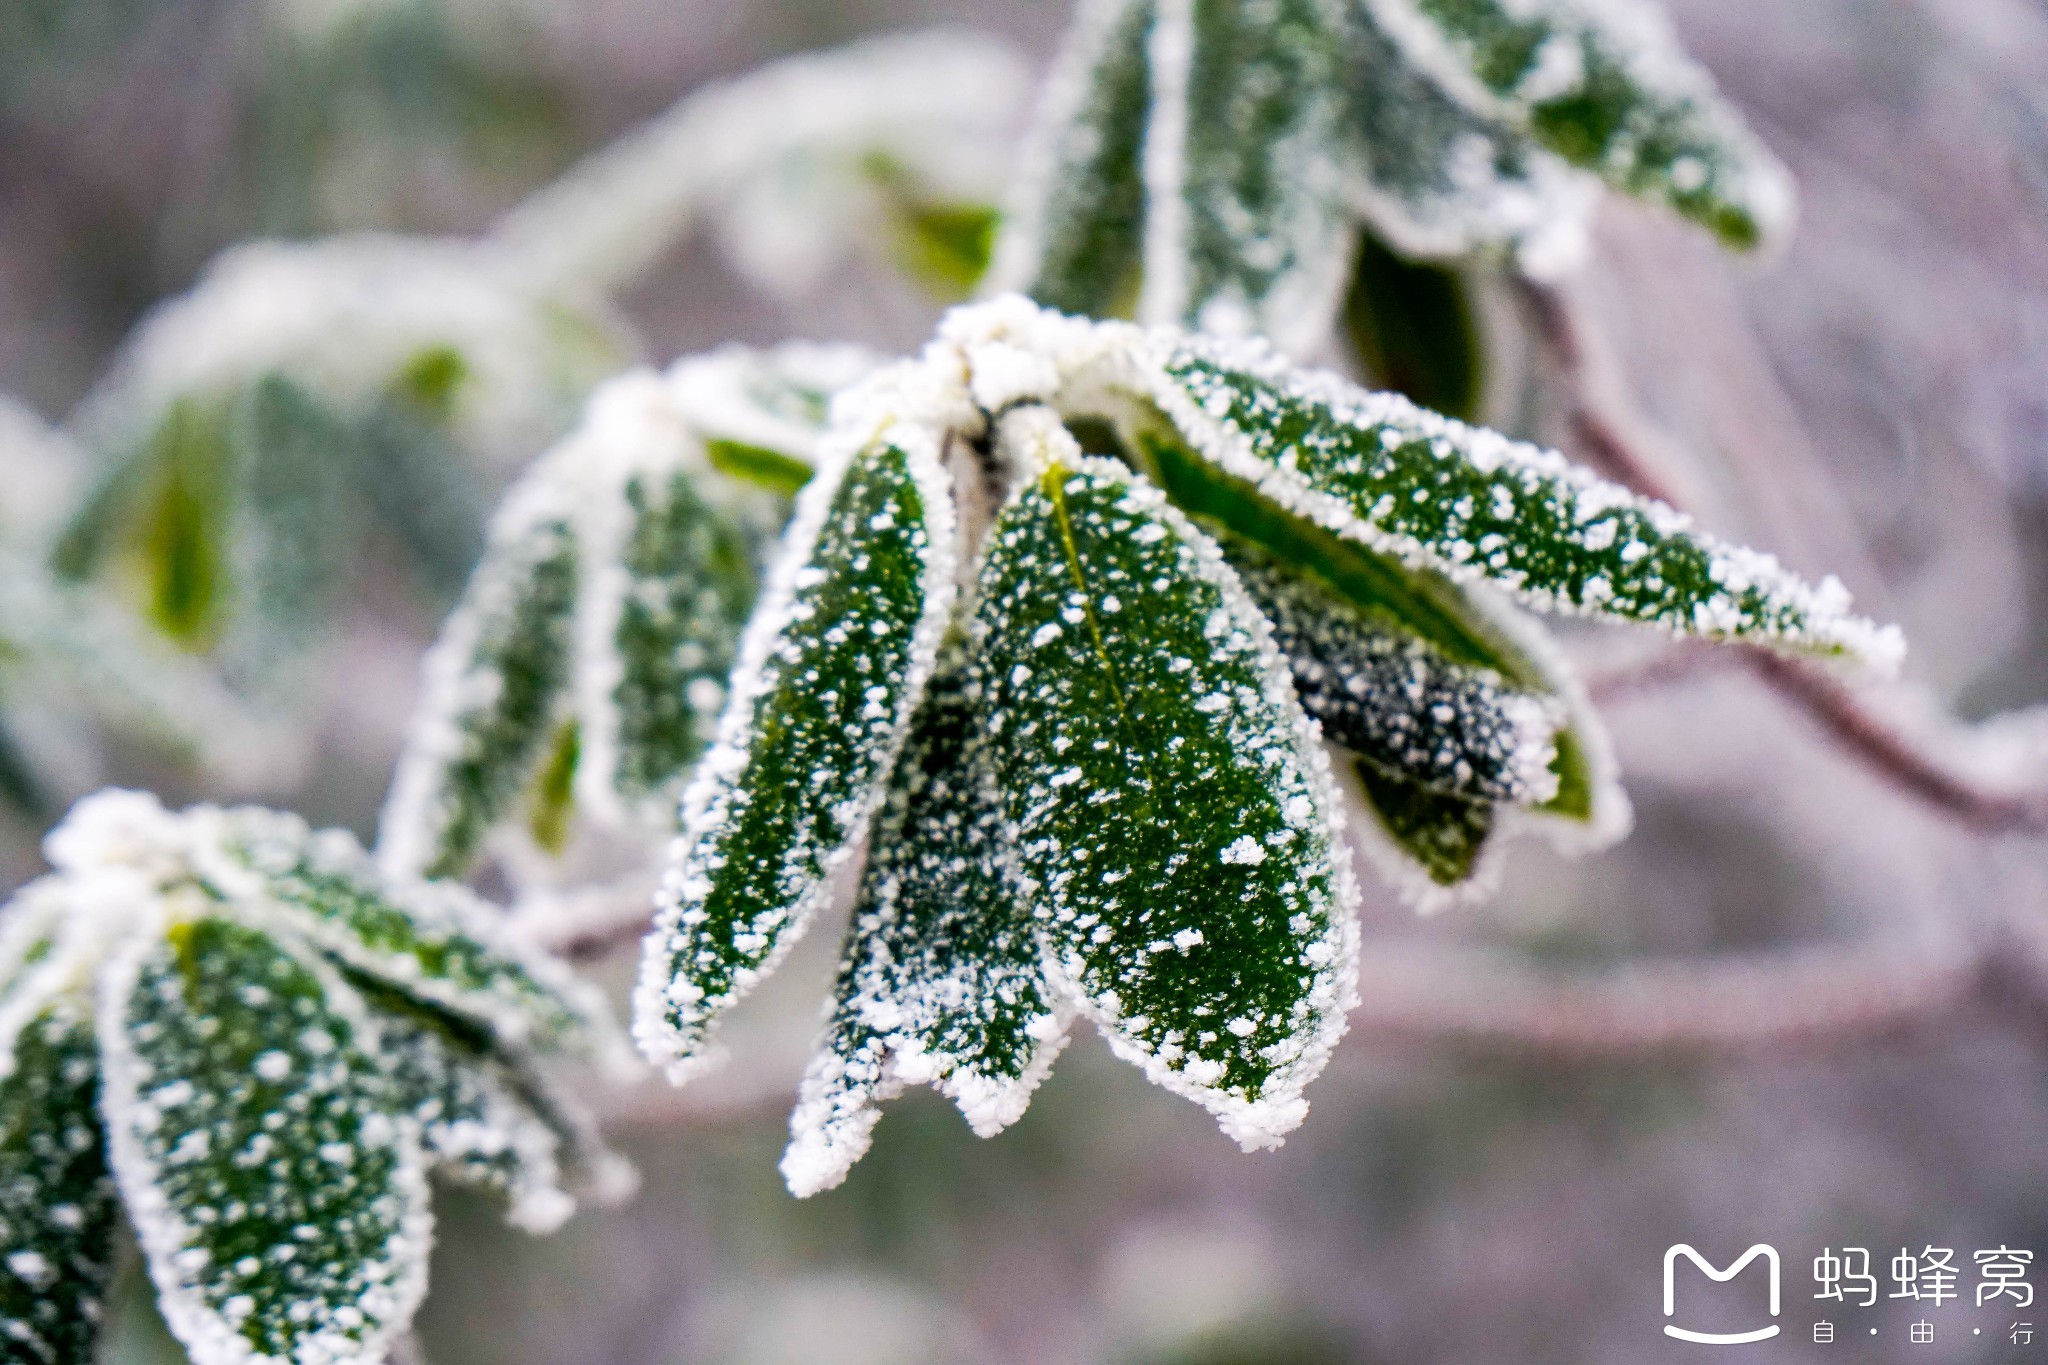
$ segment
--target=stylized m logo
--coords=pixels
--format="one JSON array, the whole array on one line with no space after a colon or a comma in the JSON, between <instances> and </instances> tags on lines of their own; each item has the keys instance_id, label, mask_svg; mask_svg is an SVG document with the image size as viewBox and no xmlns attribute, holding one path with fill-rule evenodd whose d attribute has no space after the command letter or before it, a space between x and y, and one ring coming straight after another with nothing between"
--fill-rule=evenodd
<instances>
[{"instance_id":1,"label":"stylized m logo","mask_svg":"<svg viewBox=\"0 0 2048 1365\"><path fill-rule=\"evenodd\" d=\"M1774 1247L1766 1244L1754 1244L1725 1270L1716 1269L1690 1245L1676 1244L1666 1251L1663 1263L1663 1310L1668 1318L1675 1313L1674 1269L1681 1255L1687 1258L1713 1282L1728 1282L1760 1256L1767 1261L1769 1269L1769 1311L1773 1318L1780 1313L1780 1258ZM1739 1344L1760 1341L1773 1337L1781 1331L1777 1324L1742 1333L1700 1333L1668 1324L1663 1328L1666 1335L1677 1339L1704 1344Z\"/></svg>"}]
</instances>

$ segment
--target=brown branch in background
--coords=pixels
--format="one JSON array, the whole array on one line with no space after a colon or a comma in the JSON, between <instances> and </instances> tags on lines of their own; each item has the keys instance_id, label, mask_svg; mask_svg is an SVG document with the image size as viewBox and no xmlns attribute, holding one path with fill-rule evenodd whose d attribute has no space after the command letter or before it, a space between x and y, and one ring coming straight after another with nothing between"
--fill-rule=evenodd
<instances>
[{"instance_id":1,"label":"brown branch in background","mask_svg":"<svg viewBox=\"0 0 2048 1365\"><path fill-rule=\"evenodd\" d=\"M1974 827L1995 832L2048 833L2048 759L2032 777L2030 789L2018 790L1985 779L1958 749L1955 734L1942 735L1931 725L1911 729L1872 708L1873 688L1852 689L1820 668L1759 650L1744 651L1758 677L1812 716L1844 748L1911 795ZM1570 419L1584 456L1603 473L1648 496L1682 508L1683 501L1671 494L1670 460L1661 454L1663 443L1636 412L1613 365L1592 343L1568 296L1551 286L1523 279L1518 287L1541 336L1555 358L1571 400ZM1662 670L1647 680L1662 681Z\"/></svg>"},{"instance_id":2,"label":"brown branch in background","mask_svg":"<svg viewBox=\"0 0 2048 1365\"><path fill-rule=\"evenodd\" d=\"M1377 942L1366 952L1353 1028L1376 1039L1479 1047L1489 1051L1573 1060L1634 1059L1816 1048L1900 1028L1944 1015L1977 991L1985 976L1985 953L1967 938L1900 933L1859 943L1703 958L1638 961L1607 969L1573 970L1544 966L1504 949Z\"/></svg>"}]
</instances>

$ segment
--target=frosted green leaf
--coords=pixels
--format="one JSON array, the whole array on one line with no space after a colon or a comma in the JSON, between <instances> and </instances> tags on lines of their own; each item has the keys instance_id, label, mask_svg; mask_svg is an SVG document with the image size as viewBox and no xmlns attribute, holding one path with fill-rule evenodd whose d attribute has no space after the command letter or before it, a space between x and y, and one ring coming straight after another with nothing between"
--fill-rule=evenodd
<instances>
[{"instance_id":1,"label":"frosted green leaf","mask_svg":"<svg viewBox=\"0 0 2048 1365\"><path fill-rule=\"evenodd\" d=\"M40 1365L71 1365L92 1360L111 1263L116 1219L115 1190L107 1172L96 1105L99 1069L88 1005L73 995L48 1003L10 1042L14 1066L0 1081L0 1357Z\"/></svg>"},{"instance_id":2,"label":"frosted green leaf","mask_svg":"<svg viewBox=\"0 0 2048 1365\"><path fill-rule=\"evenodd\" d=\"M374 1365L409 1319L425 1289L429 1220L424 1163L415 1126L394 1114L394 1094L362 1003L331 968L287 950L263 931L218 917L176 924L165 938L145 938L111 962L101 981L100 1044L105 1072L104 1106L113 1168L157 1287L165 1320L199 1365L238 1365L274 1359Z\"/></svg>"},{"instance_id":3,"label":"frosted green leaf","mask_svg":"<svg viewBox=\"0 0 2048 1365\"><path fill-rule=\"evenodd\" d=\"M1457 99L1432 74L1417 68L1365 2L1343 5L1344 156L1357 168L1353 190L1357 206L1376 231L1407 255L1435 258L1459 257L1499 243L1517 247L1524 266L1545 274L1573 261L1583 250L1583 221L1591 201L1581 178L1514 127Z\"/></svg>"},{"instance_id":4,"label":"frosted green leaf","mask_svg":"<svg viewBox=\"0 0 2048 1365\"><path fill-rule=\"evenodd\" d=\"M238 471L229 583L235 597L233 654L261 669L305 647L322 633L360 529L360 507L351 487L350 458L355 438L340 415L282 374L263 376L234 402L225 428Z\"/></svg>"},{"instance_id":5,"label":"frosted green leaf","mask_svg":"<svg viewBox=\"0 0 2048 1365\"><path fill-rule=\"evenodd\" d=\"M594 530L584 620L588 696L582 706L582 752L577 777L584 801L602 806L617 802L671 809L683 777L712 736L740 636L754 601L759 536L752 526L705 498L698 486L709 470L638 468L626 476L613 504L602 510L614 524Z\"/></svg>"},{"instance_id":6,"label":"frosted green leaf","mask_svg":"<svg viewBox=\"0 0 2048 1365\"><path fill-rule=\"evenodd\" d=\"M1432 414L1395 395L1370 393L1328 374L1300 371L1255 347L1230 348L1198 337L1175 337L1161 340L1154 398L1193 449L1282 508L1366 547L1461 581L1485 580L1530 605L1553 611L1593 614L1657 626L1673 633L1742 640L1893 666L1902 648L1897 633L1850 614L1848 591L1832 577L1816 587L1803 582L1766 554L1721 542L1693 529L1688 517L1570 464L1560 455Z\"/></svg>"},{"instance_id":7,"label":"frosted green leaf","mask_svg":"<svg viewBox=\"0 0 2048 1365\"><path fill-rule=\"evenodd\" d=\"M1141 316L1229 335L1265 334L1287 347L1315 341L1341 295L1352 237L1341 165L1333 153L1345 113L1339 94L1340 48L1322 0L1159 0L1159 16L1151 41L1156 100L1147 136L1146 179L1150 212Z\"/></svg>"},{"instance_id":8,"label":"frosted green leaf","mask_svg":"<svg viewBox=\"0 0 2048 1365\"><path fill-rule=\"evenodd\" d=\"M1554 737L1563 708L1511 685L1493 670L1455 663L1427 642L1346 601L1334 587L1308 571L1286 565L1236 537L1218 541L1252 597L1272 625L1275 643L1289 663L1296 690L1306 711L1320 722L1325 736L1406 783L1432 793L1495 802L1536 804L1556 794Z\"/></svg>"},{"instance_id":9,"label":"frosted green leaf","mask_svg":"<svg viewBox=\"0 0 2048 1365\"><path fill-rule=\"evenodd\" d=\"M1423 67L1445 73L1446 84L1479 85L1479 97L1525 128L1549 149L1627 193L1665 202L1736 247L1750 247L1789 228L1793 202L1790 177L1717 93L1710 76L1684 53L1660 9L1644 0L1370 0Z\"/></svg>"},{"instance_id":10,"label":"frosted green leaf","mask_svg":"<svg viewBox=\"0 0 2048 1365\"><path fill-rule=\"evenodd\" d=\"M741 483L792 498L810 478L829 413L831 397L880 366L881 358L857 346L798 342L763 350L731 345L677 363L665 378L665 388L678 414L702 440L711 466Z\"/></svg>"},{"instance_id":11,"label":"frosted green leaf","mask_svg":"<svg viewBox=\"0 0 2048 1365\"><path fill-rule=\"evenodd\" d=\"M523 1097L520 1077L491 1053L488 1035L464 1032L459 1022L424 1008L399 995L366 982L361 989L376 1009L384 1066L396 1093L395 1108L416 1120L428 1159L439 1174L489 1192L504 1203L507 1221L535 1234L555 1230L574 1210L574 1201L563 1187L560 1157L561 1137Z\"/></svg>"},{"instance_id":12,"label":"frosted green leaf","mask_svg":"<svg viewBox=\"0 0 2048 1365\"><path fill-rule=\"evenodd\" d=\"M1163 1085L1203 1103L1246 1148L1276 1145L1306 1114L1301 1089L1322 1067L1354 996L1355 908L1327 761L1259 614L1208 538L1123 467L1082 455L1061 429L1040 427L1019 466L1037 471L1007 502L991 529L974 621L992 765L1003 793L1015 871L1046 944L1053 975L1123 1054Z\"/></svg>"},{"instance_id":13,"label":"frosted green leaf","mask_svg":"<svg viewBox=\"0 0 2048 1365\"><path fill-rule=\"evenodd\" d=\"M578 554L568 495L550 467L544 466L519 485L495 517L485 555L425 662L423 695L380 821L379 858L391 870L430 877L458 875L471 865L490 829L509 813L550 744L568 688L574 645L573 615L578 582Z\"/></svg>"},{"instance_id":14,"label":"frosted green leaf","mask_svg":"<svg viewBox=\"0 0 2048 1365\"><path fill-rule=\"evenodd\" d=\"M269 904L289 916L296 932L342 963L427 1004L475 1022L511 1043L549 1043L602 1051L610 1032L601 1003L561 965L525 945L507 927L502 915L454 882L427 883L381 874L351 837L342 831L311 832L297 817L253 809L228 812L222 827L224 866L202 869L229 899Z\"/></svg>"},{"instance_id":15,"label":"frosted green leaf","mask_svg":"<svg viewBox=\"0 0 2048 1365\"><path fill-rule=\"evenodd\" d=\"M1291 566L1381 628L1421 639L1452 669L1498 677L1512 691L1543 699L1560 726L1551 734L1554 782L1538 780L1532 790L1554 790L1539 810L1580 827L1571 844L1587 848L1619 838L1629 823L1627 803L1612 774L1604 728L1561 663L1540 646L1540 632L1509 609L1479 600L1470 591L1433 570L1410 566L1339 536L1268 500L1254 484L1229 474L1196 455L1159 424L1143 423L1124 433L1124 441L1177 505Z\"/></svg>"},{"instance_id":16,"label":"frosted green leaf","mask_svg":"<svg viewBox=\"0 0 2048 1365\"><path fill-rule=\"evenodd\" d=\"M929 1084L955 1100L978 1135L991 1136L1019 1118L1064 1040L1064 1014L1051 1000L1030 915L1004 875L999 800L976 738L984 727L956 660L934 679L912 728L876 825L825 1037L805 1076L782 1171L794 1193L806 1195L837 1185L868 1147L881 1103L913 1084Z\"/></svg>"},{"instance_id":17,"label":"frosted green leaf","mask_svg":"<svg viewBox=\"0 0 2048 1365\"><path fill-rule=\"evenodd\" d=\"M637 1002L636 1034L645 1052L680 1076L697 1061L710 1020L747 990L801 932L826 893L828 878L865 832L934 661L954 592L955 552L951 486L936 443L926 430L902 424L834 458L801 498L778 564L749 627L718 738L683 794L681 837L647 949Z\"/></svg>"},{"instance_id":18,"label":"frosted green leaf","mask_svg":"<svg viewBox=\"0 0 2048 1365\"><path fill-rule=\"evenodd\" d=\"M1083 0L1043 99L1033 142L1026 150L1025 192L998 241L995 269L998 281L1062 312L1099 317L1127 314L1136 294L1145 229L1145 189L1142 166L1152 95L1147 48L1156 10L1151 0Z\"/></svg>"},{"instance_id":19,"label":"frosted green leaf","mask_svg":"<svg viewBox=\"0 0 2048 1365\"><path fill-rule=\"evenodd\" d=\"M1352 773L1379 829L1401 861L1390 868L1402 890L1422 909L1432 909L1446 902L1445 893L1457 887L1484 887L1482 859L1498 826L1498 803L1431 790L1388 768L1360 758L1352 763ZM1419 883L1406 873L1411 865L1425 880Z\"/></svg>"},{"instance_id":20,"label":"frosted green leaf","mask_svg":"<svg viewBox=\"0 0 2048 1365\"><path fill-rule=\"evenodd\" d=\"M69 905L56 878L44 877L24 885L0 910L0 1020L5 1020L13 1011L16 1001L32 988L36 968L51 959L58 947Z\"/></svg>"}]
</instances>

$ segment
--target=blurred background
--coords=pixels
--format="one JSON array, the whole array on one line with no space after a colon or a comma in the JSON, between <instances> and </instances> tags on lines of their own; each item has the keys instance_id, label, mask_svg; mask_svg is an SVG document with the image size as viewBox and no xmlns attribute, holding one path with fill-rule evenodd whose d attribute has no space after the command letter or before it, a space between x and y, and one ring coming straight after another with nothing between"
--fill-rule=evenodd
<instances>
[{"instance_id":1,"label":"blurred background","mask_svg":"<svg viewBox=\"0 0 2048 1365\"><path fill-rule=\"evenodd\" d=\"M734 1024L728 1069L690 1089L596 1097L645 1179L638 1199L535 1241L449 1193L417 1355L435 1365L987 1362L1633 1362L1713 1356L1660 1336L1663 1250L1686 1241L1720 1265L1759 1241L1785 1257L1785 1334L1752 1358L2015 1360L2048 1353L2048 1307L1944 1305L1933 1350L1905 1344L1918 1305L1817 1303L1810 1266L1825 1247L1867 1246L1883 1275L1898 1248L2048 1247L2048 841L1916 798L1749 668L1645 658L1643 641L1572 634L1612 723L1638 829L1613 851L1579 862L1520 844L1491 906L1415 921L1368 870L1366 999L1299 1132L1277 1154L1241 1155L1208 1118L1079 1037L1018 1126L984 1143L931 1095L900 1101L844 1188L802 1203L782 1191L774 1160L831 968L837 927L824 925ZM420 655L461 582L496 490L568 423L598 377L731 340L842 339L902 350L965 290L1032 86L1069 16L1066 3L969 0L0 0L0 539L13 595L0 629L0 854L10 886L37 871L37 834L74 797L106 781L152 786L177 799L255 797L369 835L411 703ZM1681 34L1801 181L1801 231L1775 260L1732 260L1675 220L1609 199L1592 265L1567 291L1704 522L1850 584L1869 613L1905 626L1918 700L1970 722L2048 701L2048 8L2032 0L1673 0ZM475 244L572 165L696 91L785 55L936 22L987 38L958 98L971 138L929 146L916 125L827 158L769 148L719 160L780 104L735 102L632 170L653 201L695 176L710 189L692 209L658 202L533 291L475 265ZM274 491L313 567L237 598L221 585L263 545L212 551L214 451L244 440L276 453ZM1571 444L1565 404L1508 286L1481 278L1492 417L1520 434ZM178 1360L132 1274L115 1307L114 1359ZM1947 735L1984 771L2029 754L2011 727ZM624 996L630 952L592 965ZM106 633L80 644L71 626L105 608ZM2008 1339L2038 1313L2036 1345Z\"/></svg>"}]
</instances>

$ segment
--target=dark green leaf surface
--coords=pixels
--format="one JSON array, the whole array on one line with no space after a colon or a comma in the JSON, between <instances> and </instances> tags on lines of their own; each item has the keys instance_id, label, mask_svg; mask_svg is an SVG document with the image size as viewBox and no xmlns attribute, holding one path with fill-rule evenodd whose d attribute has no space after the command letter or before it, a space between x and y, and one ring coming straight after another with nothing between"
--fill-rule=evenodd
<instances>
[{"instance_id":1,"label":"dark green leaf surface","mask_svg":"<svg viewBox=\"0 0 2048 1365\"><path fill-rule=\"evenodd\" d=\"M1561 706L1509 685L1497 672L1452 662L1420 637L1388 629L1382 619L1350 604L1331 585L1307 571L1290 567L1235 537L1219 541L1251 596L1272 624L1276 644L1287 658L1304 709L1321 723L1325 736L1410 784L1433 793L1487 801L1532 804L1549 799L1556 787L1554 734L1562 718Z\"/></svg>"},{"instance_id":2,"label":"dark green leaf surface","mask_svg":"<svg viewBox=\"0 0 2048 1365\"><path fill-rule=\"evenodd\" d=\"M1461 63L1549 149L1627 193L1664 202L1737 247L1750 247L1788 227L1792 195L1788 176L1716 93L1708 74L1684 54L1661 13L1647 3L1591 3L1575 0L1376 0L1395 11L1418 15L1433 35L1417 54L1425 63L1448 58Z\"/></svg>"},{"instance_id":3,"label":"dark green leaf surface","mask_svg":"<svg viewBox=\"0 0 2048 1365\"><path fill-rule=\"evenodd\" d=\"M1353 235L1342 166L1334 152L1346 111L1339 95L1341 46L1324 0L1181 0L1161 8L1161 55L1185 47L1187 65L1175 83L1156 71L1160 101L1147 136L1153 212L1166 217L1152 225L1142 315L1230 335L1260 333L1290 345L1319 335L1342 290ZM1168 183L1159 174L1168 166L1177 172ZM1179 147L1155 145L1179 137Z\"/></svg>"},{"instance_id":4,"label":"dark green leaf surface","mask_svg":"<svg viewBox=\"0 0 2048 1365\"><path fill-rule=\"evenodd\" d=\"M248 894L270 902L293 920L297 932L347 966L390 985L421 1002L471 1020L512 1043L544 1043L599 1049L606 1033L601 1007L565 968L516 941L504 927L502 917L458 884L417 882L380 875L350 836L340 831L311 832L295 817L244 809L228 815L225 853L250 879L220 889L232 896Z\"/></svg>"},{"instance_id":5,"label":"dark green leaf surface","mask_svg":"<svg viewBox=\"0 0 2048 1365\"><path fill-rule=\"evenodd\" d=\"M1354 978L1352 893L1334 834L1329 771L1260 617L1211 542L1120 467L1084 456L1058 433L1031 460L1042 471L1010 499L991 530L974 624L993 767L1004 799L1015 868L1059 975L1122 1053L1140 1062L1155 1080L1203 1102L1245 1146L1274 1145L1306 1112L1300 1092L1341 1032Z\"/></svg>"},{"instance_id":6,"label":"dark green leaf surface","mask_svg":"<svg viewBox=\"0 0 2048 1365\"><path fill-rule=\"evenodd\" d=\"M165 1319L200 1365L236 1365L264 1360L372 1362L408 1321L425 1288L429 1219L423 1161L414 1127L394 1114L394 1096L361 1002L331 970L288 951L264 932L223 918L185 922L110 965L99 1038L106 1071L105 1106L113 1165L157 1286Z\"/></svg>"},{"instance_id":7,"label":"dark green leaf surface","mask_svg":"<svg viewBox=\"0 0 2048 1365\"><path fill-rule=\"evenodd\" d=\"M1567 713L1565 726L1554 733L1556 794L1541 807L1544 813L1597 828L1599 838L1618 837L1626 826L1625 799L1595 757L1607 750L1603 727L1553 661L1538 656L1506 628L1499 609L1485 610L1466 590L1433 570L1409 566L1338 536L1268 500L1253 483L1232 476L1199 457L1169 433L1147 428L1130 433L1127 445L1143 453L1144 466L1177 504L1195 515L1216 522L1285 563L1296 565L1381 629L1420 637L1452 667L1496 674L1513 689L1560 702Z\"/></svg>"},{"instance_id":8,"label":"dark green leaf surface","mask_svg":"<svg viewBox=\"0 0 2048 1365\"><path fill-rule=\"evenodd\" d=\"M1419 868L1431 888L1449 889L1471 882L1480 869L1480 860L1497 822L1496 804L1430 790L1389 769L1361 758L1353 762L1354 773L1378 826L1404 860ZM1438 903L1436 897L1423 887L1409 887L1410 894L1426 908Z\"/></svg>"},{"instance_id":9,"label":"dark green leaf surface","mask_svg":"<svg viewBox=\"0 0 2048 1365\"><path fill-rule=\"evenodd\" d=\"M488 1035L464 1034L457 1024L374 984L365 993L376 1009L386 1073L396 1092L395 1106L419 1122L421 1139L434 1169L448 1178L483 1189L504 1203L508 1222L532 1232L553 1231L574 1211L574 1201L562 1186L559 1134L522 1098L519 1078L491 1052Z\"/></svg>"},{"instance_id":10,"label":"dark green leaf surface","mask_svg":"<svg viewBox=\"0 0 2048 1365\"><path fill-rule=\"evenodd\" d=\"M115 1191L107 1171L96 1103L99 1079L96 1044L86 1001L68 995L53 1002L26 1023L11 1045L12 1068L0 1080L0 1355L9 1361L50 1365L84 1365L93 1360L117 1217Z\"/></svg>"},{"instance_id":11,"label":"dark green leaf surface","mask_svg":"<svg viewBox=\"0 0 2048 1365\"><path fill-rule=\"evenodd\" d=\"M1042 974L1041 949L1028 913L1004 874L1000 803L977 740L984 725L956 662L935 677L912 728L873 835L824 1041L806 1075L782 1169L794 1193L807 1195L837 1184L867 1148L880 1104L911 1084L927 1083L955 1099L979 1135L990 1136L1018 1118L1057 1051L1065 1030Z\"/></svg>"},{"instance_id":12,"label":"dark green leaf surface","mask_svg":"<svg viewBox=\"0 0 2048 1365\"><path fill-rule=\"evenodd\" d=\"M672 809L682 779L713 734L740 637L754 600L759 557L752 529L702 495L697 486L705 473L680 468L666 474L639 470L625 480L617 513L624 520L607 580L586 587L597 599L598 631L610 642L608 677L598 681L604 693L584 705L585 787L586 799L618 798Z\"/></svg>"},{"instance_id":13,"label":"dark green leaf surface","mask_svg":"<svg viewBox=\"0 0 2048 1365\"><path fill-rule=\"evenodd\" d=\"M468 868L492 827L509 814L550 743L568 687L574 644L574 608L579 579L577 546L566 504L543 469L500 513L482 562L428 657L424 697L380 823L379 857L394 870L430 877L456 876Z\"/></svg>"},{"instance_id":14,"label":"dark green leaf surface","mask_svg":"<svg viewBox=\"0 0 2048 1365\"><path fill-rule=\"evenodd\" d=\"M1127 313L1136 296L1145 228L1145 189L1141 167L1152 96L1147 47L1156 10L1151 0L1084 0L1048 94L1036 152L1035 191L997 248L997 267L1015 287L1046 306L1077 315L1107 317Z\"/></svg>"},{"instance_id":15,"label":"dark green leaf surface","mask_svg":"<svg viewBox=\"0 0 2048 1365\"><path fill-rule=\"evenodd\" d=\"M683 796L683 836L643 967L636 1032L648 1055L681 1069L696 1059L710 1020L745 991L802 929L824 894L826 879L864 833L932 666L953 592L954 554L950 483L925 435L901 428L864 447L805 491L774 578L751 625L720 737Z\"/></svg>"},{"instance_id":16,"label":"dark green leaf surface","mask_svg":"<svg viewBox=\"0 0 2048 1365\"><path fill-rule=\"evenodd\" d=\"M1891 662L1900 648L1895 635L1847 613L1848 593L1832 579L1815 588L1795 578L1768 555L1722 543L1693 530L1687 517L1597 478L1556 454L1428 413L1396 395L1370 393L1328 375L1297 371L1265 352L1188 337L1169 346L1161 357L1157 398L1190 446L1226 472L1254 484L1268 500L1349 540L1459 579L1486 579L1531 605L1652 624L1670 631Z\"/></svg>"}]
</instances>

